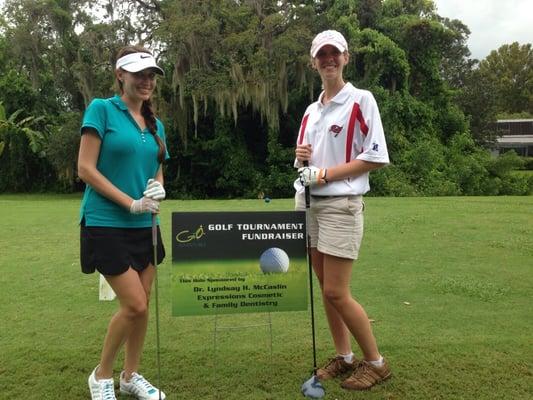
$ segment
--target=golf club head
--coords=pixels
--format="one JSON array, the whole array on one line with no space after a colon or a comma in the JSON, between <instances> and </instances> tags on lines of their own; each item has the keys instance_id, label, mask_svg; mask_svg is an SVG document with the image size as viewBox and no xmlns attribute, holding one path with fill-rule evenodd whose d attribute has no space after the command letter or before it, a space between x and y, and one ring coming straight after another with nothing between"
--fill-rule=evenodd
<instances>
[{"instance_id":1,"label":"golf club head","mask_svg":"<svg viewBox=\"0 0 533 400\"><path fill-rule=\"evenodd\" d=\"M321 383L318 379L316 375L313 375L312 377L302 384L301 389L303 395L308 398L317 399L325 397L325 390Z\"/></svg>"}]
</instances>

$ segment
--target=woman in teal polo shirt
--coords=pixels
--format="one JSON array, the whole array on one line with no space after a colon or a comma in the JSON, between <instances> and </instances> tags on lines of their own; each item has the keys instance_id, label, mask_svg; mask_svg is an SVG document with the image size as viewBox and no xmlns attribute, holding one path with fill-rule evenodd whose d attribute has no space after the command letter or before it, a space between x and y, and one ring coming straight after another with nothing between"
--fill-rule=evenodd
<instances>
[{"instance_id":1,"label":"woman in teal polo shirt","mask_svg":"<svg viewBox=\"0 0 533 400\"><path fill-rule=\"evenodd\" d=\"M165 198L163 183L162 162L169 157L166 149L164 127L153 113L150 100L156 83L155 76L164 74L149 51L138 45L122 48L117 55L115 74L121 95L106 99L94 99L85 112L81 129L81 139L78 163L78 174L86 185L80 213L81 234L80 239L80 256L83 273L101 272L119 298L120 308L110 321L104 342L99 364L92 372L88 381L92 399L115 400L113 373L113 364L123 343L125 348L124 368L120 375L120 391L144 400L159 399L159 390L149 383L138 371L147 328L150 291L155 273L151 235L151 214L159 212L159 202ZM165 255L158 227L158 262L162 261ZM161 400L166 397L161 391Z\"/></svg>"}]
</instances>

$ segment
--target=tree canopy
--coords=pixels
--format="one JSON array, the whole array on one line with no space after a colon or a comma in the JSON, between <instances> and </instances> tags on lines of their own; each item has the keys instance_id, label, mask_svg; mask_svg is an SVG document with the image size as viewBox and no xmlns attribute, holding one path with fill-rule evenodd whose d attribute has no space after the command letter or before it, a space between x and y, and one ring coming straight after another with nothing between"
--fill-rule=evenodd
<instances>
[{"instance_id":1,"label":"tree canopy","mask_svg":"<svg viewBox=\"0 0 533 400\"><path fill-rule=\"evenodd\" d=\"M533 115L532 44L511 43L493 51L484 61L472 60L466 44L469 28L460 21L440 17L432 0L305 0L299 1L249 0L5 0L0 21L0 183L0 191L54 190L65 191L81 189L75 173L81 115L92 98L112 96L114 55L122 45L140 43L152 49L166 72L165 78L159 80L154 99L158 115L165 123L171 159L165 167L167 192L172 196L186 198L278 196L290 196L292 191L294 146L303 110L321 92L319 76L310 68L309 46L314 35L324 29L337 29L347 37L351 56L345 77L357 86L372 91L377 98L385 128L392 164L372 174L373 194L392 195L523 194L531 190L531 183L521 181L491 158L483 146L490 142L490 126L498 113ZM511 156L506 165L520 165L520 160Z\"/></svg>"}]
</instances>

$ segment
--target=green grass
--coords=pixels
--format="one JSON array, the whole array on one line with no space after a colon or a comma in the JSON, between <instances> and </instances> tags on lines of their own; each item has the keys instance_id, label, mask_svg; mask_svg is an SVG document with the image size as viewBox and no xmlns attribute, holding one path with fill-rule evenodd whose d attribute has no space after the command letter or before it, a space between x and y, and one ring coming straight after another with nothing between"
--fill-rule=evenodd
<instances>
[{"instance_id":1,"label":"green grass","mask_svg":"<svg viewBox=\"0 0 533 400\"><path fill-rule=\"evenodd\" d=\"M353 274L352 291L374 321L373 328L382 352L390 362L394 375L393 379L369 392L353 393L341 390L337 381L326 381L327 399L533 399L533 297L533 197L462 197L458 198L366 198L365 239ZM97 362L107 323L117 306L116 302L98 302L98 276L80 274L77 216L80 196L1 195L0 200L0 369L1 399L87 399L86 378ZM162 382L169 399L300 399L299 386L309 377L312 364L309 312L227 315L216 317L171 317L170 254L160 270ZM165 201L162 214L163 233L166 245L170 250L170 212L175 211L200 211L291 210L292 201L275 199L269 204L257 200L237 201ZM321 304L315 292L317 308L317 352L320 363L333 353ZM154 323L151 319L141 372L154 381L156 376ZM271 348L269 320L273 337Z\"/></svg>"},{"instance_id":2,"label":"green grass","mask_svg":"<svg viewBox=\"0 0 533 400\"><path fill-rule=\"evenodd\" d=\"M533 170L514 170L516 171L512 171L512 174L519 176L524 176L529 177L533 176Z\"/></svg>"}]
</instances>

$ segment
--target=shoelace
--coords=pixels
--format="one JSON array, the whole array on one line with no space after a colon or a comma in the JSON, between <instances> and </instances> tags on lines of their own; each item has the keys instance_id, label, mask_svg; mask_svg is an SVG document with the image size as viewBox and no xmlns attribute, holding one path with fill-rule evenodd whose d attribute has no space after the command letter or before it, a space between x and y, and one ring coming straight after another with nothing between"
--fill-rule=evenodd
<instances>
[{"instance_id":1,"label":"shoelace","mask_svg":"<svg viewBox=\"0 0 533 400\"><path fill-rule=\"evenodd\" d=\"M340 358L338 357L334 357L336 358L332 358L329 362L323 369L328 371L332 370L336 370L340 368L341 367L340 362Z\"/></svg>"},{"instance_id":2,"label":"shoelace","mask_svg":"<svg viewBox=\"0 0 533 400\"><path fill-rule=\"evenodd\" d=\"M351 378L356 379L360 379L363 375L364 377L369 369L370 369L367 363L361 361L358 365L356 369L355 374L353 374Z\"/></svg>"},{"instance_id":3,"label":"shoelace","mask_svg":"<svg viewBox=\"0 0 533 400\"><path fill-rule=\"evenodd\" d=\"M132 380L132 384L133 383L142 387L147 392L148 392L155 389L142 375L136 374L135 375Z\"/></svg>"},{"instance_id":4,"label":"shoelace","mask_svg":"<svg viewBox=\"0 0 533 400\"><path fill-rule=\"evenodd\" d=\"M109 382L105 382L107 383L104 383L103 390L102 389L103 400L116 400L115 394L114 391L114 387L113 383Z\"/></svg>"},{"instance_id":5,"label":"shoelace","mask_svg":"<svg viewBox=\"0 0 533 400\"><path fill-rule=\"evenodd\" d=\"M326 366L326 368L334 364L337 364L339 359L340 358L335 357L337 358L332 358L328 363Z\"/></svg>"}]
</instances>

